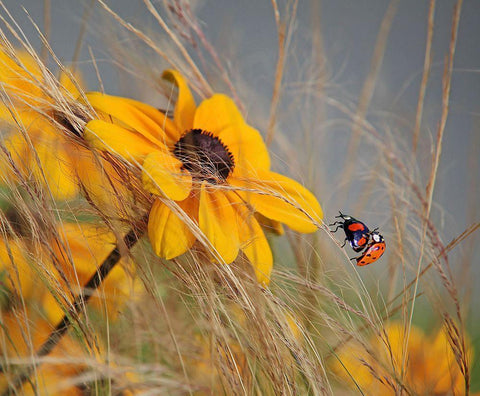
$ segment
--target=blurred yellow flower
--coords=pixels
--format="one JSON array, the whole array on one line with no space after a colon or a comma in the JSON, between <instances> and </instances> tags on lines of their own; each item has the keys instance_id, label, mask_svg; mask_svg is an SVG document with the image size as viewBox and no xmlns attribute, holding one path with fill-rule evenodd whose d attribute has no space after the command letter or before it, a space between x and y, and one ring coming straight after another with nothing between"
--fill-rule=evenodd
<instances>
[{"instance_id":1,"label":"blurred yellow flower","mask_svg":"<svg viewBox=\"0 0 480 396\"><path fill-rule=\"evenodd\" d=\"M2 238L0 241L0 271L2 292L6 298L11 298L10 294L13 293L26 299L35 299L43 295L45 289L40 288L36 282L37 276L34 275L29 259L29 253L30 247L21 240L12 240L6 241Z\"/></svg>"},{"instance_id":2,"label":"blurred yellow flower","mask_svg":"<svg viewBox=\"0 0 480 396\"><path fill-rule=\"evenodd\" d=\"M117 241L114 235L104 228L89 224L80 224L64 223L59 229L60 241L52 242L52 247L56 260L56 268L51 267L51 272L54 276L54 293L47 293L44 298L43 303L44 308L49 318L53 323L57 323L63 317L64 311L57 301L58 297L63 304L67 304L72 301L74 296L78 295L83 287L115 246ZM90 300L89 304L100 312L105 311L110 319L115 319L118 313L126 303L138 293L140 284L138 279L132 276L133 265L129 265L128 259L122 259L109 273Z\"/></svg>"},{"instance_id":3,"label":"blurred yellow flower","mask_svg":"<svg viewBox=\"0 0 480 396\"><path fill-rule=\"evenodd\" d=\"M31 363L32 356L39 347L46 339L54 328L36 314L28 311L17 310L13 312L0 312L0 353L3 361L2 366L4 373L0 378L0 388L4 391L11 380L16 367L23 367ZM48 361L40 365L35 371L30 380L22 386L21 395L77 395L82 396L83 392L77 377L86 369L85 360L87 356L81 346L68 336L64 336L48 356Z\"/></svg>"},{"instance_id":4,"label":"blurred yellow flower","mask_svg":"<svg viewBox=\"0 0 480 396\"><path fill-rule=\"evenodd\" d=\"M40 365L35 370L28 380L22 385L21 390L17 388L15 394L55 396L73 395L84 396L88 394L96 394L103 389L105 378L110 380L109 389L112 394L127 396L138 394L141 387L140 379L137 375L123 367L118 367L113 361L107 361L105 348L97 337L93 347L77 338L65 335ZM4 392L18 370L32 363L32 357L54 329L38 312L31 310L16 309L11 311L0 311L0 354L4 374L0 374L0 392Z\"/></svg>"},{"instance_id":5,"label":"blurred yellow flower","mask_svg":"<svg viewBox=\"0 0 480 396\"><path fill-rule=\"evenodd\" d=\"M148 230L151 243L156 254L167 259L175 258L191 248L199 235L193 231L192 223L197 225L213 247L214 251L227 264L233 262L241 250L253 265L258 281L268 283L273 263L271 250L261 227L253 213L257 212L271 220L284 223L298 232L314 232L322 216L322 209L313 194L295 181L270 170L270 158L260 133L246 123L233 101L225 95L215 94L197 107L192 94L184 78L177 71L166 71L163 76L178 87L178 98L174 109L173 120L155 108L134 100L97 93L87 93L88 100L102 119L92 120L87 124L84 136L94 148L114 153L142 168L143 187L156 197L149 218Z\"/></svg>"},{"instance_id":6,"label":"blurred yellow flower","mask_svg":"<svg viewBox=\"0 0 480 396\"><path fill-rule=\"evenodd\" d=\"M359 343L351 342L345 345L338 351L336 360L332 368L344 382L355 389L357 385L367 395L396 395L394 387L399 391L404 386L409 394L427 395L464 394L464 379L444 331L440 329L436 335L427 335L420 329L412 326L408 341L408 349L404 351L404 345L406 337L404 325L400 323L395 323L385 326L386 342L373 335L367 344L369 353ZM403 366L405 351L406 355L405 366ZM467 348L471 351L469 344Z\"/></svg>"},{"instance_id":7,"label":"blurred yellow flower","mask_svg":"<svg viewBox=\"0 0 480 396\"><path fill-rule=\"evenodd\" d=\"M53 197L61 200L73 198L80 192L79 185L84 187L95 201L112 203L111 197L113 188L112 181L116 188L121 184L112 177L115 173L108 162L99 160L87 149L81 146L70 136L62 131L62 127L68 129L72 135L78 134L75 128L58 109L66 107L65 103L73 103L81 94L67 72L60 72L58 85L52 90L54 95L61 96L64 103L58 103L44 91L47 79L43 76L45 72L34 57L26 52L18 51L13 54L8 53L0 47L0 86L4 89L7 96L0 105L0 120L9 125L9 133L3 142L11 158L7 158L2 151L0 163L1 182L17 182L19 172L26 180L31 176L51 192ZM81 85L81 78L77 73L73 76ZM48 83L55 84L50 78Z\"/></svg>"},{"instance_id":8,"label":"blurred yellow flower","mask_svg":"<svg viewBox=\"0 0 480 396\"><path fill-rule=\"evenodd\" d=\"M13 238L6 240L0 239L0 273L6 299L16 296L26 301L39 302L51 324L57 324L61 319L69 304L96 271L98 267L115 246L116 238L112 233L103 228L87 224L70 224L66 223L58 227L59 241L52 241L51 248L47 251L43 247L27 243L19 238ZM139 291L139 281L130 274L127 260L122 260L109 274L90 300L93 308L106 313L110 319L114 319L123 305Z\"/></svg>"},{"instance_id":9,"label":"blurred yellow flower","mask_svg":"<svg viewBox=\"0 0 480 396\"><path fill-rule=\"evenodd\" d=\"M9 97L0 107L0 119L10 124L13 128L11 134L5 141L5 145L19 171L26 176L32 174L36 179L49 188L55 198L62 199L71 198L77 194L78 188L74 175L76 166L74 160L77 150L69 140L58 132L53 120L55 118L53 102L42 90L41 85L44 81L42 71L36 60L28 53L19 51L14 58L0 48L0 83ZM73 99L78 96L79 92L66 74L62 73L60 80L71 90L61 89ZM1 168L4 177L14 173L9 162L3 159ZM22 135L22 129L26 132L27 136Z\"/></svg>"},{"instance_id":10,"label":"blurred yellow flower","mask_svg":"<svg viewBox=\"0 0 480 396\"><path fill-rule=\"evenodd\" d=\"M31 55L24 51L20 51L12 53L0 47L0 84L6 91L14 94L19 100L19 102L23 102L26 108L29 105L37 105L44 96L38 84L43 79L41 70L36 60Z\"/></svg>"}]
</instances>

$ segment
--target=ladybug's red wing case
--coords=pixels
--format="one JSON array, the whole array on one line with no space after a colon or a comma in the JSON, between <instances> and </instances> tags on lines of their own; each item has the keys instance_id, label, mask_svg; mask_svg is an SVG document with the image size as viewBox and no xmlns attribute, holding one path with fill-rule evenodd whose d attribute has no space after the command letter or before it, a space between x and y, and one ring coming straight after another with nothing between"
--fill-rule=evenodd
<instances>
[{"instance_id":1,"label":"ladybug's red wing case","mask_svg":"<svg viewBox=\"0 0 480 396\"><path fill-rule=\"evenodd\" d=\"M353 223L347 224L349 225L345 228L349 231L354 232L359 231L368 232L368 228L365 225L365 224L357 220L352 218ZM347 223L347 222L348 221L344 222Z\"/></svg>"},{"instance_id":2,"label":"ladybug's red wing case","mask_svg":"<svg viewBox=\"0 0 480 396\"><path fill-rule=\"evenodd\" d=\"M358 266L364 266L372 263L378 260L384 253L386 248L386 244L383 238L380 234L376 233L372 233L372 241L368 245L366 249L361 256L355 258Z\"/></svg>"},{"instance_id":3,"label":"ladybug's red wing case","mask_svg":"<svg viewBox=\"0 0 480 396\"><path fill-rule=\"evenodd\" d=\"M364 266L372 263L378 260L383 254L385 250L386 245L383 241L382 243L378 243L374 244L367 249L362 256L356 258L358 267L359 266Z\"/></svg>"}]
</instances>

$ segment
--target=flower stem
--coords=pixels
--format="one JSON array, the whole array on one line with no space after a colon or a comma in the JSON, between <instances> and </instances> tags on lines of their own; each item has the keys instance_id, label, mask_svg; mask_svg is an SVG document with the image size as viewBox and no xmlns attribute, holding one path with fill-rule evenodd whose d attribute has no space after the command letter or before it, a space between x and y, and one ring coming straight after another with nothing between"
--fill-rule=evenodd
<instances>
[{"instance_id":1,"label":"flower stem","mask_svg":"<svg viewBox=\"0 0 480 396\"><path fill-rule=\"evenodd\" d=\"M72 325L74 320L78 317L82 309L105 278L120 260L122 256L121 251L123 246L118 243L115 247L105 259L98 269L84 286L81 292L75 297L70 308L65 314L62 319L37 351L34 358L34 362L22 371L10 382L8 387L0 396L5 396L13 394L17 388L21 386L29 379L35 368L42 363L37 359L46 356L52 351ZM128 251L135 245L145 232L146 226L146 219L142 219L139 223L126 234L123 239L123 243Z\"/></svg>"}]
</instances>

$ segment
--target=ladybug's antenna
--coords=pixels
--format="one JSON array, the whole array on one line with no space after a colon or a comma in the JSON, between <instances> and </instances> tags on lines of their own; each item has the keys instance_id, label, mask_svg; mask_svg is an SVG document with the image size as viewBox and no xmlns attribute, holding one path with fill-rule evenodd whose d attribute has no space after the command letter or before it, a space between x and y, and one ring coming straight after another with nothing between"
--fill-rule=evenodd
<instances>
[{"instance_id":1,"label":"ladybug's antenna","mask_svg":"<svg viewBox=\"0 0 480 396\"><path fill-rule=\"evenodd\" d=\"M344 216L341 212L342 211L339 211L339 215L334 217L337 218L342 218L343 220Z\"/></svg>"}]
</instances>

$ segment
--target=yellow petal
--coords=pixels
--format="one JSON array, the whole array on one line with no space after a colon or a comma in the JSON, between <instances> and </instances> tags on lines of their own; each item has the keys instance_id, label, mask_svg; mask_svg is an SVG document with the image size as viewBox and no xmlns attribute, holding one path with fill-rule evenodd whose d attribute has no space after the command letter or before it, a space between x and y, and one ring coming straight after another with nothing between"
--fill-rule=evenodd
<instances>
[{"instance_id":1,"label":"yellow petal","mask_svg":"<svg viewBox=\"0 0 480 396\"><path fill-rule=\"evenodd\" d=\"M277 235L282 235L284 234L284 230L283 225L279 222L268 218L257 212L256 211L255 216L255 217L261 226L269 232L272 232Z\"/></svg>"},{"instance_id":2,"label":"yellow petal","mask_svg":"<svg viewBox=\"0 0 480 396\"><path fill-rule=\"evenodd\" d=\"M194 98L185 80L181 74L174 70L165 70L161 77L175 84L178 88L178 96L174 111L174 121L178 128L182 134L187 130L192 129L194 114L195 114L196 106Z\"/></svg>"},{"instance_id":3,"label":"yellow petal","mask_svg":"<svg viewBox=\"0 0 480 396\"><path fill-rule=\"evenodd\" d=\"M273 266L273 256L268 242L261 227L251 211L246 206L242 200L233 192L228 192L227 195L234 208L237 215L237 222L239 231L240 247L253 266L258 282L265 285L269 285L271 273Z\"/></svg>"},{"instance_id":4,"label":"yellow petal","mask_svg":"<svg viewBox=\"0 0 480 396\"><path fill-rule=\"evenodd\" d=\"M256 210L266 217L280 222L284 223L294 230L301 232L307 233L316 231L317 227L316 223L320 222L323 215L321 207L314 195L304 187L292 179L276 173L268 171L257 170L256 174L252 174L249 179L242 179L230 178L229 183L239 188L238 194ZM249 191L241 189L248 189Z\"/></svg>"},{"instance_id":5,"label":"yellow petal","mask_svg":"<svg viewBox=\"0 0 480 396\"><path fill-rule=\"evenodd\" d=\"M164 196L176 201L181 201L187 198L190 192L192 184L191 176L188 172L181 169L183 165L182 162L167 152L159 151L154 151L147 156L143 164L142 179L144 187L147 191L157 195Z\"/></svg>"},{"instance_id":6,"label":"yellow petal","mask_svg":"<svg viewBox=\"0 0 480 396\"><path fill-rule=\"evenodd\" d=\"M58 134L47 119L32 111L22 111L16 114L16 120L10 119L11 123L18 122L14 132L5 143L6 148L10 151L11 159L26 178L33 174L35 178L50 190L55 199L68 199L74 197L78 191L77 181L74 174L72 159L69 152L71 148L63 136ZM9 162L2 161L9 171L13 171ZM19 131L24 128L28 137L24 137ZM2 109L0 105L0 118L2 114Z\"/></svg>"},{"instance_id":7,"label":"yellow petal","mask_svg":"<svg viewBox=\"0 0 480 396\"><path fill-rule=\"evenodd\" d=\"M172 120L159 110L151 106L141 102L130 99L125 98L124 100L129 104L134 107L141 111L154 121L158 125L159 125L164 132L164 135L157 138L162 141L168 146L175 144L182 135L184 131L179 129Z\"/></svg>"},{"instance_id":8,"label":"yellow petal","mask_svg":"<svg viewBox=\"0 0 480 396\"><path fill-rule=\"evenodd\" d=\"M70 70L71 74L75 80L72 80L71 75L63 71L60 73L59 80L60 85L68 92L69 92L74 99L78 98L81 93L78 89L77 86L83 87L83 81L80 73Z\"/></svg>"},{"instance_id":9,"label":"yellow petal","mask_svg":"<svg viewBox=\"0 0 480 396\"><path fill-rule=\"evenodd\" d=\"M148 233L154 252L159 256L168 259L172 259L184 253L194 245L195 238L185 221L177 216L169 207L157 199L153 205L149 216ZM194 219L198 210L198 200L194 198L188 198L184 201L178 203L179 205L191 219Z\"/></svg>"},{"instance_id":10,"label":"yellow petal","mask_svg":"<svg viewBox=\"0 0 480 396\"><path fill-rule=\"evenodd\" d=\"M21 294L24 299L35 298L37 293L41 290L35 280L38 274L35 271L36 267L28 262L28 247L19 239L14 239L0 240L0 278L2 281L2 294L9 290ZM0 300L3 301L3 296Z\"/></svg>"},{"instance_id":11,"label":"yellow petal","mask_svg":"<svg viewBox=\"0 0 480 396\"><path fill-rule=\"evenodd\" d=\"M245 123L241 114L232 99L225 95L221 94L214 94L211 98L204 100L199 106L195 113L195 117L193 123L193 128L197 128L211 132L217 135L225 128L234 124Z\"/></svg>"},{"instance_id":12,"label":"yellow petal","mask_svg":"<svg viewBox=\"0 0 480 396\"><path fill-rule=\"evenodd\" d=\"M204 182L201 187L199 213L199 227L213 246L216 251L223 259L228 264L234 261L237 256L240 242L238 232L237 217L231 204L223 192L208 188Z\"/></svg>"},{"instance_id":13,"label":"yellow petal","mask_svg":"<svg viewBox=\"0 0 480 396\"><path fill-rule=\"evenodd\" d=\"M159 148L165 147L164 138L165 134L160 125L153 120L145 113L137 107L131 105L132 100L114 96L107 95L97 92L91 92L86 94L89 103L95 110L111 116L126 126L141 135Z\"/></svg>"},{"instance_id":14,"label":"yellow petal","mask_svg":"<svg viewBox=\"0 0 480 396\"><path fill-rule=\"evenodd\" d=\"M218 138L222 141L234 157L235 166L232 175L242 177L250 173L253 169L270 170L270 158L265 144L260 134L257 130L242 122L226 127L218 134Z\"/></svg>"},{"instance_id":15,"label":"yellow petal","mask_svg":"<svg viewBox=\"0 0 480 396\"><path fill-rule=\"evenodd\" d=\"M46 293L42 299L42 305L44 309L46 317L48 318L49 322L56 325L63 317L67 308L63 309L58 300L57 301L57 297L50 293Z\"/></svg>"},{"instance_id":16,"label":"yellow petal","mask_svg":"<svg viewBox=\"0 0 480 396\"><path fill-rule=\"evenodd\" d=\"M143 158L152 151L158 150L157 146L152 145L152 143L143 136L111 123L100 120L92 120L85 126L84 136L85 140L89 142L91 146L99 150L112 152L126 159L132 159L139 160Z\"/></svg>"},{"instance_id":17,"label":"yellow petal","mask_svg":"<svg viewBox=\"0 0 480 396\"><path fill-rule=\"evenodd\" d=\"M12 92L31 105L37 105L41 102L46 100L45 96L39 86L37 81L42 81L43 77L41 69L35 59L26 51L17 51L14 58L2 50L0 50L0 83L5 84L5 90Z\"/></svg>"},{"instance_id":18,"label":"yellow petal","mask_svg":"<svg viewBox=\"0 0 480 396\"><path fill-rule=\"evenodd\" d=\"M77 180L74 173L74 165L68 152L68 147L66 141L61 137L54 139L46 134L42 140L40 135L34 146L38 157L32 156L31 161L31 169L37 180L42 181L52 194L55 199L64 200L74 198L79 191Z\"/></svg>"},{"instance_id":19,"label":"yellow petal","mask_svg":"<svg viewBox=\"0 0 480 396\"><path fill-rule=\"evenodd\" d=\"M24 175L28 174L30 172L29 165L31 155L31 151L25 141L25 137L19 132L16 131L5 140L0 143L7 149L8 155L0 154L0 181L7 185L6 180L14 181L18 179L17 171Z\"/></svg>"},{"instance_id":20,"label":"yellow petal","mask_svg":"<svg viewBox=\"0 0 480 396\"><path fill-rule=\"evenodd\" d=\"M55 256L59 258L50 271L57 279L58 285L44 298L44 308L47 315L54 324L60 320L68 303L72 300L73 295L78 295L84 285L96 271L101 262L105 259L114 247L116 242L114 234L94 224L63 223L58 229L60 240L51 243ZM122 305L129 298L133 283L122 261L111 270L91 299L92 306L103 312L106 307L108 316L113 319Z\"/></svg>"}]
</instances>

